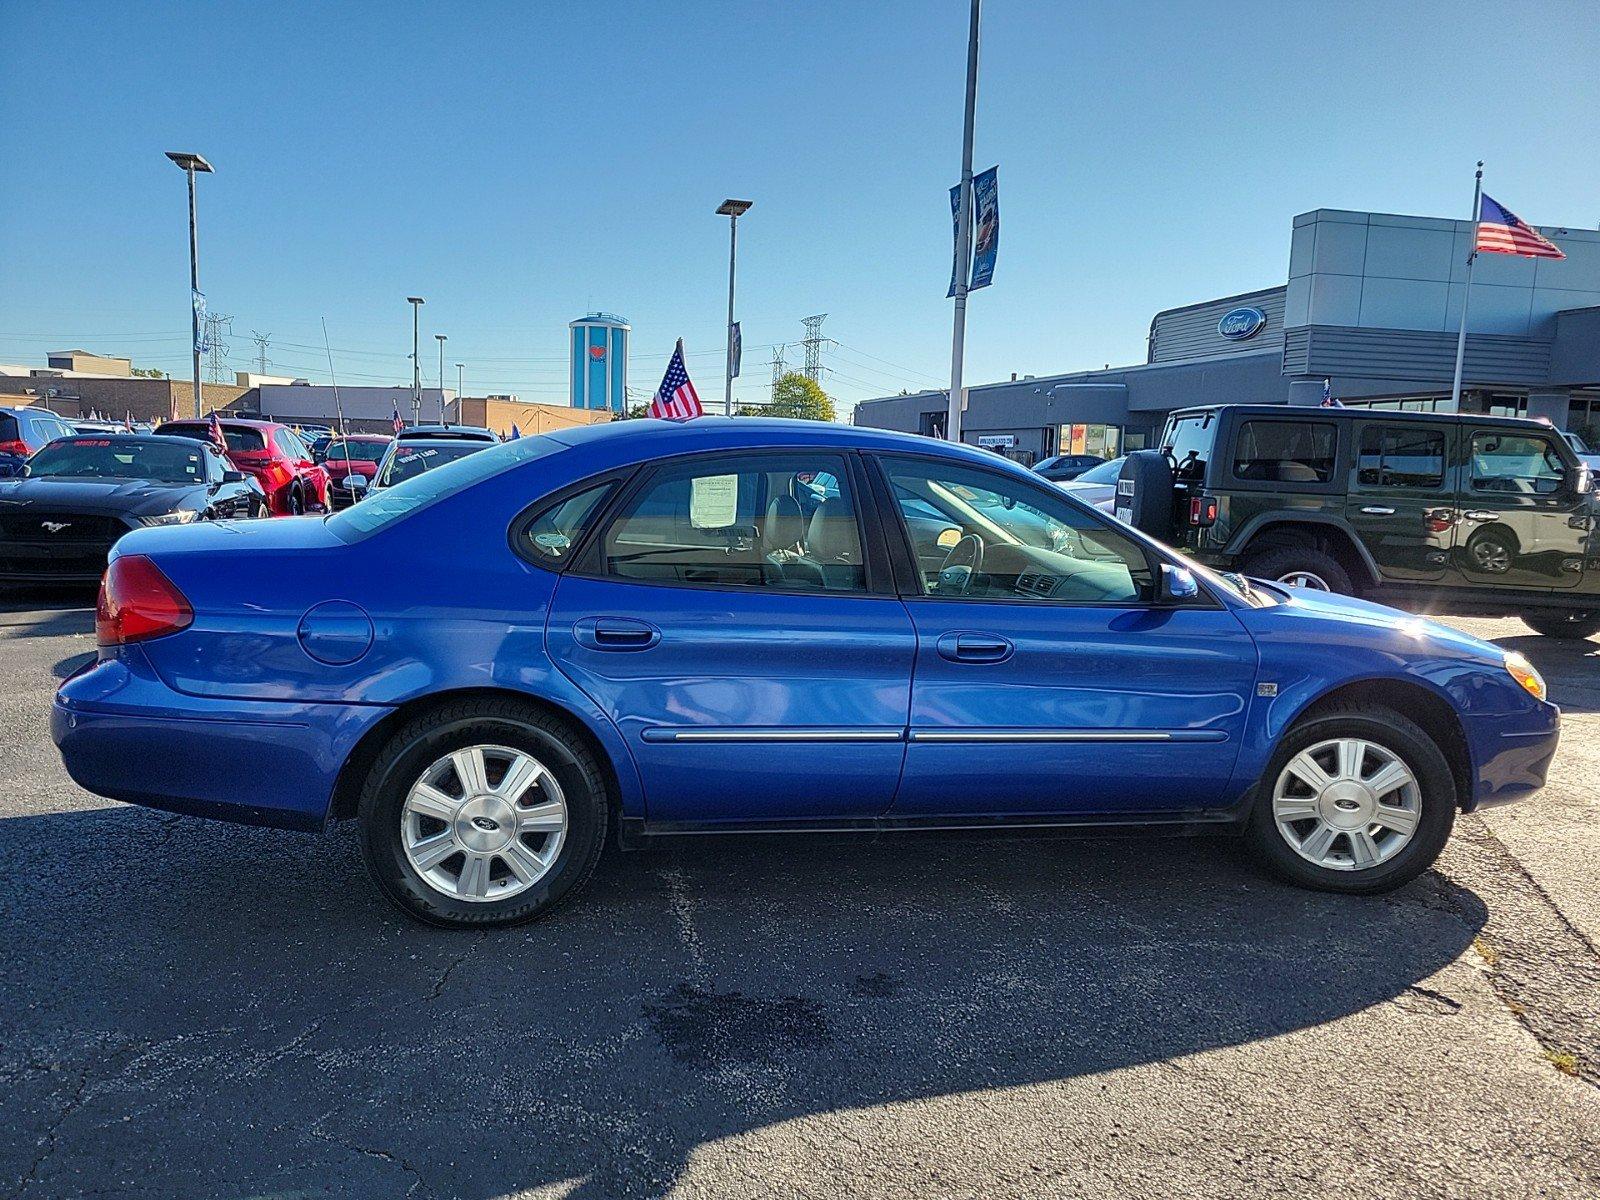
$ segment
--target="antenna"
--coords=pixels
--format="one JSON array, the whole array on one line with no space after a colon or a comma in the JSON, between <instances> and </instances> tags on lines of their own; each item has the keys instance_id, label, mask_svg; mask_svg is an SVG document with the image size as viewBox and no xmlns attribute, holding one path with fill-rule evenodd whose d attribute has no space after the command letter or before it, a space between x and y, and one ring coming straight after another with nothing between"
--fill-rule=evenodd
<instances>
[{"instance_id":1,"label":"antenna","mask_svg":"<svg viewBox=\"0 0 1600 1200\"><path fill-rule=\"evenodd\" d=\"M347 433L331 351L326 324L326 318L322 317L322 324L326 351L330 373L330 379L333 388L340 439L343 444ZM347 473L350 468L349 449L345 443Z\"/></svg>"},{"instance_id":2,"label":"antenna","mask_svg":"<svg viewBox=\"0 0 1600 1200\"><path fill-rule=\"evenodd\" d=\"M258 359L259 371L260 375L266 375L268 368L267 351L271 334L252 331L252 340L258 345Z\"/></svg>"},{"instance_id":3,"label":"antenna","mask_svg":"<svg viewBox=\"0 0 1600 1200\"><path fill-rule=\"evenodd\" d=\"M803 374L814 382L820 382L823 369L821 362L821 351L825 340L819 332L827 314L818 314L801 319L807 333L802 342L805 355Z\"/></svg>"}]
</instances>

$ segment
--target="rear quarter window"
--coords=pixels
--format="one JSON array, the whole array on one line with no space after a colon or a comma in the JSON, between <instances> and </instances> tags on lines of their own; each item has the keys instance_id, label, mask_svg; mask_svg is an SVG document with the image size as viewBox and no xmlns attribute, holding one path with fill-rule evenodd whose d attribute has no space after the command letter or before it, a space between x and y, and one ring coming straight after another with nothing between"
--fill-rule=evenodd
<instances>
[{"instance_id":1,"label":"rear quarter window","mask_svg":"<svg viewBox=\"0 0 1600 1200\"><path fill-rule=\"evenodd\" d=\"M1336 428L1332 423L1270 419L1251 419L1241 423L1235 442L1232 472L1235 478L1242 481L1288 484L1326 484L1332 480L1335 466Z\"/></svg>"}]
</instances>

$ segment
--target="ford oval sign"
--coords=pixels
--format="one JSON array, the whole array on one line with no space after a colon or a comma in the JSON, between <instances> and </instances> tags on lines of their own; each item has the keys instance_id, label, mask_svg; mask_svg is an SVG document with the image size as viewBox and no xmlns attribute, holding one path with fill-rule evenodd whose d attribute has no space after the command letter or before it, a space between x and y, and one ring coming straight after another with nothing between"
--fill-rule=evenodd
<instances>
[{"instance_id":1,"label":"ford oval sign","mask_svg":"<svg viewBox=\"0 0 1600 1200\"><path fill-rule=\"evenodd\" d=\"M1229 340L1240 341L1248 339L1259 333L1266 323L1266 314L1257 307L1240 307L1228 311L1220 320L1217 327L1220 335Z\"/></svg>"}]
</instances>

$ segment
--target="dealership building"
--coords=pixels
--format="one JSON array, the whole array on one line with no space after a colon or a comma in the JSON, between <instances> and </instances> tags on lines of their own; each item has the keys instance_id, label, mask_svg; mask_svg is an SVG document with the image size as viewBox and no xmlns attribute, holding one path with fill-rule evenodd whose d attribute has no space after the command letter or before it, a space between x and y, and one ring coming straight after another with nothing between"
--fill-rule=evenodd
<instances>
[{"instance_id":1,"label":"dealership building","mask_svg":"<svg viewBox=\"0 0 1600 1200\"><path fill-rule=\"evenodd\" d=\"M1326 391L1343 404L1448 411L1472 227L1472 222L1319 209L1294 218L1286 284L1162 311L1151 320L1146 361L1133 366L1021 379L969 388L962 438L1029 463L1059 452L1117 453L1151 444L1171 410L1197 405L1224 403L1320 404ZM1600 231L1541 227L1566 255L1563 261L1481 253L1473 271L1460 412L1540 417L1600 440ZM946 416L944 391L862 401L855 409L854 424L943 436Z\"/></svg>"}]
</instances>

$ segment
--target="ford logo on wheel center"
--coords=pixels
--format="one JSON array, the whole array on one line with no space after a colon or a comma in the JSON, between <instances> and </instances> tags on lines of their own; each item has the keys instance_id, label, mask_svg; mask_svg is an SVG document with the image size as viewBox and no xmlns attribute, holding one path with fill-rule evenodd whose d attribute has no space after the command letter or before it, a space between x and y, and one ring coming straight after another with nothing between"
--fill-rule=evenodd
<instances>
[{"instance_id":1,"label":"ford logo on wheel center","mask_svg":"<svg viewBox=\"0 0 1600 1200\"><path fill-rule=\"evenodd\" d=\"M1261 309L1253 307L1239 307L1229 311L1219 320L1217 328L1220 335L1229 340L1245 340L1257 334L1266 324L1266 315Z\"/></svg>"}]
</instances>

